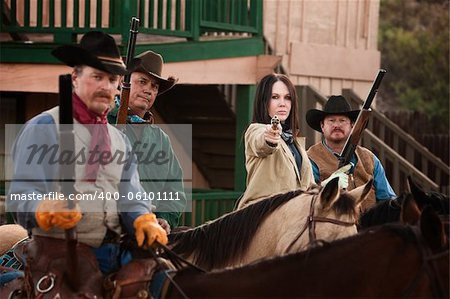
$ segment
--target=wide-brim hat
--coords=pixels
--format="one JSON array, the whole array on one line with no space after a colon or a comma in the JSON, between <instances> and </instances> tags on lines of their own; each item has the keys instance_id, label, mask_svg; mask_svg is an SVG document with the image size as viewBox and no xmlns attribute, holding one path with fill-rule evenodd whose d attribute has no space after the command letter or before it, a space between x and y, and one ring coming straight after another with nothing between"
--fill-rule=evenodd
<instances>
[{"instance_id":1,"label":"wide-brim hat","mask_svg":"<svg viewBox=\"0 0 450 299\"><path fill-rule=\"evenodd\" d=\"M122 59L118 48L113 37L105 33L98 31L90 31L83 36L78 45L64 45L57 48L52 51L52 55L54 56L67 65L73 67L79 65L85 65L116 75L124 75L128 73L125 65Z\"/></svg>"},{"instance_id":2,"label":"wide-brim hat","mask_svg":"<svg viewBox=\"0 0 450 299\"><path fill-rule=\"evenodd\" d=\"M351 108L345 97L338 95L340 96L331 96L325 105L323 110L313 109L308 110L306 114L306 120L309 126L315 130L322 133L321 125L320 124L326 116L331 115L343 115L349 117L352 122L355 122L360 111L361 110L351 110Z\"/></svg>"},{"instance_id":3,"label":"wide-brim hat","mask_svg":"<svg viewBox=\"0 0 450 299\"><path fill-rule=\"evenodd\" d=\"M149 50L142 53L136 56L133 60L129 68L131 72L140 72L148 74L158 80L159 84L159 88L158 93L159 95L167 91L173 87L177 83L178 79L174 77L170 77L166 79L161 76L163 64L164 64L162 56L159 54Z\"/></svg>"}]
</instances>

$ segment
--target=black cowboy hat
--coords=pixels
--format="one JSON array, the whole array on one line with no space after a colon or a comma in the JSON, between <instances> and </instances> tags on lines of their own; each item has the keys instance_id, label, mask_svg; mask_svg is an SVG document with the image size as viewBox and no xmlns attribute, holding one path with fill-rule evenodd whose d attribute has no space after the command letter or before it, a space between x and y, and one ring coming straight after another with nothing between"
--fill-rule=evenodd
<instances>
[{"instance_id":1,"label":"black cowboy hat","mask_svg":"<svg viewBox=\"0 0 450 299\"><path fill-rule=\"evenodd\" d=\"M67 65L73 67L79 65L85 65L116 75L124 75L128 73L125 65L122 60L119 50L113 38L108 34L98 31L90 31L84 35L80 41L79 45L64 45L57 48L52 51L52 55L54 56Z\"/></svg>"},{"instance_id":2,"label":"black cowboy hat","mask_svg":"<svg viewBox=\"0 0 450 299\"><path fill-rule=\"evenodd\" d=\"M352 122L356 122L355 121L360 111L361 110L351 110L351 108L347 101L343 96L339 95L340 96L331 96L328 100L324 107L324 110L311 109L307 111L306 116L306 120L309 126L315 130L322 133L322 129L321 128L320 123L326 116L331 115L343 115L349 117Z\"/></svg>"},{"instance_id":3,"label":"black cowboy hat","mask_svg":"<svg viewBox=\"0 0 450 299\"><path fill-rule=\"evenodd\" d=\"M130 67L130 72L141 72L149 75L156 79L159 83L159 87L158 94L160 95L165 92L172 88L176 83L178 79L171 77L165 79L161 76L163 64L163 59L161 55L150 50L142 53L136 56L133 60Z\"/></svg>"}]
</instances>

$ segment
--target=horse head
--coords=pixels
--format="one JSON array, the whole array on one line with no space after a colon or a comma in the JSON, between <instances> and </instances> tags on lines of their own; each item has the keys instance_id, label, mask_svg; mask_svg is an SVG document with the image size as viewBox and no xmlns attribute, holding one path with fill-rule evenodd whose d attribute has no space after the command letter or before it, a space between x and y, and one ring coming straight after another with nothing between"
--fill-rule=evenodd
<instances>
[{"instance_id":1,"label":"horse head","mask_svg":"<svg viewBox=\"0 0 450 299\"><path fill-rule=\"evenodd\" d=\"M408 176L407 179L409 187L414 199L417 204L419 209L422 210L428 203L427 199L428 197L424 190L413 180L411 176Z\"/></svg>"},{"instance_id":2,"label":"horse head","mask_svg":"<svg viewBox=\"0 0 450 299\"><path fill-rule=\"evenodd\" d=\"M412 195L406 195L401 205L400 216L400 222L404 224L414 225L418 223L420 219L421 213L421 211L418 206L416 202L413 198Z\"/></svg>"},{"instance_id":3,"label":"horse head","mask_svg":"<svg viewBox=\"0 0 450 299\"><path fill-rule=\"evenodd\" d=\"M365 185L362 185L350 191L345 192L341 192L338 186L338 178L335 178L328 183L319 193L319 197L323 207L324 211L329 210L335 210L339 214L344 214L348 213L352 208L355 213L359 213L359 208L364 200L366 199L372 187L373 181L372 179L368 181Z\"/></svg>"},{"instance_id":4,"label":"horse head","mask_svg":"<svg viewBox=\"0 0 450 299\"><path fill-rule=\"evenodd\" d=\"M449 215L450 211L450 198L446 195L442 193L431 191L426 192L413 180L411 176L408 176L408 183L414 200L418 206L419 210L423 210L426 206L430 206L440 215Z\"/></svg>"},{"instance_id":5,"label":"horse head","mask_svg":"<svg viewBox=\"0 0 450 299\"><path fill-rule=\"evenodd\" d=\"M359 209L361 204L368 195L372 185L372 180L361 186L351 191L340 191L338 184L338 178L332 180L322 188L309 191L298 196L302 198L298 201L292 200L279 209L281 210L285 209L290 211L290 216L285 217L286 221L285 227L286 235L291 237L282 238L278 245L282 250L283 253L294 252L304 250L321 242L327 242L357 234L356 224L359 214ZM292 239L292 232L296 230L297 234Z\"/></svg>"},{"instance_id":6,"label":"horse head","mask_svg":"<svg viewBox=\"0 0 450 299\"><path fill-rule=\"evenodd\" d=\"M423 237L428 245L432 251L441 250L439 249L446 248L448 252L448 237L446 231L445 233L444 224L434 210L429 206L422 211L420 218L419 225Z\"/></svg>"}]
</instances>

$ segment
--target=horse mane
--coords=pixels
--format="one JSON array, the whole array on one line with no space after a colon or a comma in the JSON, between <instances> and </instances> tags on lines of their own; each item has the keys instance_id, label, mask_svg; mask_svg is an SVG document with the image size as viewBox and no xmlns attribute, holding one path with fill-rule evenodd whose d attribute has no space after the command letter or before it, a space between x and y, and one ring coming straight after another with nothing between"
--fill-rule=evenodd
<instances>
[{"instance_id":1,"label":"horse mane","mask_svg":"<svg viewBox=\"0 0 450 299\"><path fill-rule=\"evenodd\" d=\"M350 196L348 192L341 192L340 195L339 199L337 200L333 206L333 208L337 214L338 215L347 215L352 216L355 218L353 219L358 219L359 215L359 209L357 209L357 207L355 199L351 196Z\"/></svg>"},{"instance_id":2,"label":"horse mane","mask_svg":"<svg viewBox=\"0 0 450 299\"><path fill-rule=\"evenodd\" d=\"M427 199L427 205L430 205L435 212L441 215L449 215L450 211L450 198L444 194L438 192L430 191L426 193L428 198Z\"/></svg>"},{"instance_id":3,"label":"horse mane","mask_svg":"<svg viewBox=\"0 0 450 299\"><path fill-rule=\"evenodd\" d=\"M395 222L399 221L400 217L401 208L402 204L406 197L411 196L411 194L403 193L398 197L394 199L385 200L378 203L374 206L362 214L359 219L359 227L364 229L369 227L381 225L390 222Z\"/></svg>"},{"instance_id":4,"label":"horse mane","mask_svg":"<svg viewBox=\"0 0 450 299\"><path fill-rule=\"evenodd\" d=\"M194 264L210 269L218 267L224 267L233 259L240 258L250 244L253 237L263 220L274 211L291 199L303 193L302 189L281 194L278 194L266 199L261 200L244 208L225 215L213 221L192 229L175 233L169 235L169 242L174 252L188 256L192 255Z\"/></svg>"}]
</instances>

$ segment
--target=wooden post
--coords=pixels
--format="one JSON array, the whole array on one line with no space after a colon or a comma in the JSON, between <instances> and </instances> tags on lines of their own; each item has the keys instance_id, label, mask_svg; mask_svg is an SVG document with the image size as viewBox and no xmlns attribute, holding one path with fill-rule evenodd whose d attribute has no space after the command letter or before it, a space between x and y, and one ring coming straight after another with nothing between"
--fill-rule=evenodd
<instances>
[{"instance_id":1,"label":"wooden post","mask_svg":"<svg viewBox=\"0 0 450 299\"><path fill-rule=\"evenodd\" d=\"M234 183L234 191L244 191L246 187L246 175L244 146L244 132L252 120L253 112L253 100L256 87L253 85L239 85L237 88L236 111L236 131L235 160Z\"/></svg>"}]
</instances>

